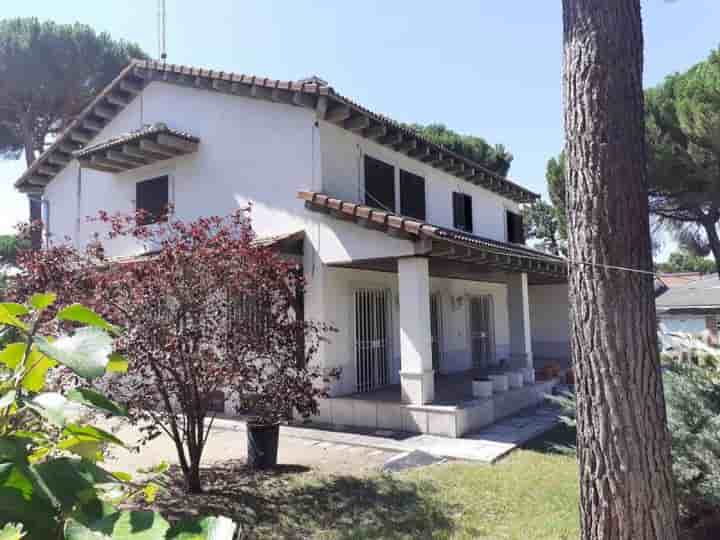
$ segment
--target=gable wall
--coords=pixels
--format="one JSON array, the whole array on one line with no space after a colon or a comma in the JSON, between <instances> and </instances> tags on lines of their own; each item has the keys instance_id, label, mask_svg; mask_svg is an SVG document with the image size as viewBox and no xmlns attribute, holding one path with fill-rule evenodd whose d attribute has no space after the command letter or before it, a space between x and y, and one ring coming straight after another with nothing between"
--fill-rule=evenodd
<instances>
[{"instance_id":1,"label":"gable wall","mask_svg":"<svg viewBox=\"0 0 720 540\"><path fill-rule=\"evenodd\" d=\"M520 211L517 204L481 187L472 184L347 130L323 121L320 125L320 133L322 160L322 179L324 192L335 197L358 202L364 202L364 185L363 156L366 154L396 167L396 199L398 190L397 169L401 168L425 178L426 192L426 222L453 228L452 191L470 194L473 199L473 233L482 236L506 242L506 223L505 210Z\"/></svg>"},{"instance_id":2,"label":"gable wall","mask_svg":"<svg viewBox=\"0 0 720 540\"><path fill-rule=\"evenodd\" d=\"M110 174L86 169L82 170L81 224L79 237L75 238L78 218L77 189L77 162L70 163L47 187L45 195L50 201L50 231L56 241L67 235L83 244L97 227L86 222L85 216L96 215L98 210L129 212L135 211L135 182L166 174L170 176L170 198L178 217L185 220L210 215L223 215L253 202L253 226L260 237L303 229L308 217L302 202L297 199L297 190L312 188L319 174L319 158L316 154L314 114L306 109L157 82L153 82L96 136L93 143L140 128L144 124L163 122L173 128L186 131L200 138L199 152L117 174ZM140 251L140 247L113 240L110 255L129 255Z\"/></svg>"}]
</instances>

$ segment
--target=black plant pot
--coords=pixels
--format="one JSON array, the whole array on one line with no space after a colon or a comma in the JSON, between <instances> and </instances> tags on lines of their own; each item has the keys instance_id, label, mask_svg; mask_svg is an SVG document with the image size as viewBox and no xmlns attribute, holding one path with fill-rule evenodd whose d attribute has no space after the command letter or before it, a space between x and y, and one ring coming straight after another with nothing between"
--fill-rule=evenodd
<instances>
[{"instance_id":1,"label":"black plant pot","mask_svg":"<svg viewBox=\"0 0 720 540\"><path fill-rule=\"evenodd\" d=\"M248 466L257 469L269 469L277 466L277 457L279 437L279 423L267 425L248 422L247 427L247 442Z\"/></svg>"}]
</instances>

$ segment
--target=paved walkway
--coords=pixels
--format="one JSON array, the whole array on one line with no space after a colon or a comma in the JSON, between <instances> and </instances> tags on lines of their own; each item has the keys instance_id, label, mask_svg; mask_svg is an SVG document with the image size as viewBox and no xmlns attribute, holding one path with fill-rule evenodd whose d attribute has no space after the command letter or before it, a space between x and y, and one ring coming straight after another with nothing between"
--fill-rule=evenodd
<instances>
[{"instance_id":1,"label":"paved walkway","mask_svg":"<svg viewBox=\"0 0 720 540\"><path fill-rule=\"evenodd\" d=\"M281 430L282 436L313 441L317 445L329 450L338 447L364 447L389 452L407 452L420 451L437 456L449 458L493 463L527 441L547 431L559 423L558 408L551 405L543 405L537 408L526 410L518 414L500 421L478 432L457 439L431 435L414 434L390 431L335 431L325 428L305 426L282 426ZM245 423L237 419L218 419L214 422L214 429L223 430L245 430Z\"/></svg>"}]
</instances>

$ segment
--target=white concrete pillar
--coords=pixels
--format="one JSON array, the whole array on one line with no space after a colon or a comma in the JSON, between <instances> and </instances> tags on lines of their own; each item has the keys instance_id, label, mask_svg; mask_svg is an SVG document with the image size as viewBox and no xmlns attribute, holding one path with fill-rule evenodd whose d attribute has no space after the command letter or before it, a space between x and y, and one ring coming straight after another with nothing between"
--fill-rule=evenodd
<instances>
[{"instance_id":1,"label":"white concrete pillar","mask_svg":"<svg viewBox=\"0 0 720 540\"><path fill-rule=\"evenodd\" d=\"M530 322L529 294L527 273L509 273L507 282L508 286L508 303L510 330L510 355L517 365L512 367L533 367L532 336ZM524 365L519 365L518 358L524 358Z\"/></svg>"},{"instance_id":2,"label":"white concrete pillar","mask_svg":"<svg viewBox=\"0 0 720 540\"><path fill-rule=\"evenodd\" d=\"M434 398L434 374L432 366L432 353L430 315L430 292L428 259L417 257L412 258L402 258L398 260L399 300L399 313L401 365L400 373L402 397L403 402L415 404L424 404L432 402Z\"/></svg>"}]
</instances>

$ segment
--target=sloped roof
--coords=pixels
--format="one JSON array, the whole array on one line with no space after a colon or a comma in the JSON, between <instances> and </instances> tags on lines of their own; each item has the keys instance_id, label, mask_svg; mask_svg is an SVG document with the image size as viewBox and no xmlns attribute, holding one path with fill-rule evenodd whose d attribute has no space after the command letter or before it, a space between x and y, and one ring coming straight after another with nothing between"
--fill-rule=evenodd
<instances>
[{"instance_id":1,"label":"sloped roof","mask_svg":"<svg viewBox=\"0 0 720 540\"><path fill-rule=\"evenodd\" d=\"M334 198L321 193L309 191L300 191L297 197L304 200L308 209L326 212L340 219L352 221L359 226L368 227L395 236L401 235L411 240L428 239L437 244L429 251L428 256L460 261L507 270L543 274L560 281L565 281L567 273L567 264L565 259L530 248L522 244L503 242L435 225L413 218L393 213L380 209Z\"/></svg>"},{"instance_id":2,"label":"sloped roof","mask_svg":"<svg viewBox=\"0 0 720 540\"><path fill-rule=\"evenodd\" d=\"M165 63L149 60L133 60L78 116L56 140L14 184L20 191L39 193L72 158L72 154L85 147L100 130L119 113L153 80L235 95L249 97L314 109L318 117L371 139L471 183L478 185L516 202L530 202L538 199L539 195L502 176L491 171L481 164L432 142L415 131L383 115L373 112L339 93L318 76L296 81L287 81Z\"/></svg>"},{"instance_id":3,"label":"sloped roof","mask_svg":"<svg viewBox=\"0 0 720 540\"><path fill-rule=\"evenodd\" d=\"M720 280L716 274L710 274L689 282L684 285L675 286L668 289L656 298L656 307L659 312L670 311L713 309L720 311Z\"/></svg>"}]
</instances>

